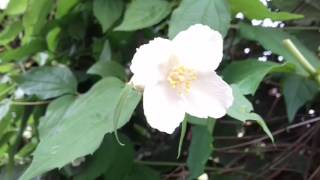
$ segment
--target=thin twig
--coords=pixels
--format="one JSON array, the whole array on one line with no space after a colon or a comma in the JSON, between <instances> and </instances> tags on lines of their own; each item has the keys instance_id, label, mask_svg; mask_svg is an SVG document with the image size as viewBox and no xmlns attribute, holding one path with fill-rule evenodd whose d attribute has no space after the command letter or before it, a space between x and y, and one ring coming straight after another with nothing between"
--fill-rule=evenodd
<instances>
[{"instance_id":1,"label":"thin twig","mask_svg":"<svg viewBox=\"0 0 320 180\"><path fill-rule=\"evenodd\" d=\"M287 131L303 126L307 124L310 124L315 122L320 121L320 117L316 117L318 118L315 118L305 121L291 125L284 128L282 128L273 132L272 135L275 136ZM249 145L257 143L270 138L266 135L262 137L257 139L252 140L247 142L234 145L221 148L216 148L216 150L223 151L224 151L232 149L244 147Z\"/></svg>"}]
</instances>

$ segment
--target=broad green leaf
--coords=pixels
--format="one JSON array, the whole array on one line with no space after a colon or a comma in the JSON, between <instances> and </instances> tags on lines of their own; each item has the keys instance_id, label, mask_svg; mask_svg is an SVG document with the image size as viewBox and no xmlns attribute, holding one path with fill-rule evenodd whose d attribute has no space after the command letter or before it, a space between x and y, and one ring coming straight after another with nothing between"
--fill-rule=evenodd
<instances>
[{"instance_id":1,"label":"broad green leaf","mask_svg":"<svg viewBox=\"0 0 320 180\"><path fill-rule=\"evenodd\" d=\"M120 78L122 80L126 80L127 78L124 67L122 66L118 63L114 61L101 61L101 60L96 63L88 70L88 74L96 74L102 76L100 77L105 77L112 76Z\"/></svg>"},{"instance_id":2,"label":"broad green leaf","mask_svg":"<svg viewBox=\"0 0 320 180\"><path fill-rule=\"evenodd\" d=\"M228 5L224 0L196 0L198 1L190 0L183 0L178 8L174 10L169 25L169 36L172 40L179 32L186 29L190 26L196 24L202 24L210 26L211 28L220 32L224 36L226 35L229 27L231 18L230 15Z\"/></svg>"},{"instance_id":3,"label":"broad green leaf","mask_svg":"<svg viewBox=\"0 0 320 180\"><path fill-rule=\"evenodd\" d=\"M256 121L261 127L264 131L269 137L273 142L274 140L272 134L268 128L266 124L261 117L257 114L253 112L253 107L251 103L243 94L238 86L233 84L234 85L231 85L233 92L234 100L233 104L228 110L227 114L231 117L241 121L244 122L248 120Z\"/></svg>"},{"instance_id":4,"label":"broad green leaf","mask_svg":"<svg viewBox=\"0 0 320 180\"><path fill-rule=\"evenodd\" d=\"M135 166L134 166L131 172L124 180L160 180L160 178L159 174L150 168L145 166L137 165Z\"/></svg>"},{"instance_id":5,"label":"broad green leaf","mask_svg":"<svg viewBox=\"0 0 320 180\"><path fill-rule=\"evenodd\" d=\"M20 88L24 91L25 94L30 95L35 95L42 99L47 99L59 96L66 94L76 94L77 86L77 81L71 71L66 67L61 67L57 66L55 67L43 67L35 68L25 74L18 80L20 84Z\"/></svg>"},{"instance_id":6,"label":"broad green leaf","mask_svg":"<svg viewBox=\"0 0 320 180\"><path fill-rule=\"evenodd\" d=\"M60 18L68 14L72 8L73 8L78 4L79 0L58 0L57 3L57 10L56 14L57 18Z\"/></svg>"},{"instance_id":7,"label":"broad green leaf","mask_svg":"<svg viewBox=\"0 0 320 180\"><path fill-rule=\"evenodd\" d=\"M317 0L289 0L291 1L285 0L272 0L271 2L273 6L273 7L290 12L294 12L296 13L303 14L304 15L304 19L299 22L317 21L319 20L319 16L320 14L319 7L314 3L318 3L319 5L319 1Z\"/></svg>"},{"instance_id":8,"label":"broad green leaf","mask_svg":"<svg viewBox=\"0 0 320 180\"><path fill-rule=\"evenodd\" d=\"M148 27L149 27L158 23L171 13L171 7L170 3L164 0L147 0L149 1L141 0L133 0L128 6L125 12L124 18L121 24L115 28L115 30L122 31L131 31L141 29Z\"/></svg>"},{"instance_id":9,"label":"broad green leaf","mask_svg":"<svg viewBox=\"0 0 320 180\"><path fill-rule=\"evenodd\" d=\"M319 90L316 83L311 80L307 79L307 78L292 74L290 74L284 79L283 86L283 92L286 104L287 111L288 117L289 122L292 122L299 108L303 106L306 102L311 101L319 91Z\"/></svg>"},{"instance_id":10,"label":"broad green leaf","mask_svg":"<svg viewBox=\"0 0 320 180\"><path fill-rule=\"evenodd\" d=\"M1 101L0 104L0 123L5 116L6 116L10 109L11 101L12 100L6 99L5 99Z\"/></svg>"},{"instance_id":11,"label":"broad green leaf","mask_svg":"<svg viewBox=\"0 0 320 180\"><path fill-rule=\"evenodd\" d=\"M40 35L41 31L43 27L47 22L47 17L51 10L54 4L54 1L42 0L28 0L28 5L23 17L23 25L25 29L25 35L23 41L24 43L29 42L32 40L32 36L35 36Z\"/></svg>"},{"instance_id":12,"label":"broad green leaf","mask_svg":"<svg viewBox=\"0 0 320 180\"><path fill-rule=\"evenodd\" d=\"M69 95L65 95L51 102L46 111L46 112L45 116L40 119L39 129L40 139L42 139L46 137L49 133L57 124L61 123L62 118L67 111L68 109L75 100L75 96Z\"/></svg>"},{"instance_id":13,"label":"broad green leaf","mask_svg":"<svg viewBox=\"0 0 320 180\"><path fill-rule=\"evenodd\" d=\"M314 53L309 50L293 36L283 31L283 30L271 28L255 27L243 24L241 24L240 27L240 32L243 37L248 39L251 40L258 41L265 49L270 50L274 53L280 55L284 57L285 61L289 62L295 65L297 69L297 72L303 75L308 75L308 74L299 63L299 62L296 58L289 50L284 47L283 42L284 39L291 39L293 42L301 52L314 67L319 68L320 66L320 62L319 60Z\"/></svg>"},{"instance_id":14,"label":"broad green leaf","mask_svg":"<svg viewBox=\"0 0 320 180\"><path fill-rule=\"evenodd\" d=\"M120 136L120 140L126 144L123 146L122 147L121 155L116 156L115 160L114 158L112 164L112 165L107 168L106 169L103 175L104 179L111 179L122 180L128 176L132 170L132 169L134 165L133 161L134 159L134 154L131 143L125 138L122 137L124 136ZM112 135L113 140L119 147L119 143L115 140L113 133Z\"/></svg>"},{"instance_id":15,"label":"broad green leaf","mask_svg":"<svg viewBox=\"0 0 320 180\"><path fill-rule=\"evenodd\" d=\"M56 52L55 51L58 46L59 38L59 36L61 32L61 28L59 27L54 27L56 28L52 28L48 33L46 37L46 38L48 49L49 50L52 52Z\"/></svg>"},{"instance_id":16,"label":"broad green leaf","mask_svg":"<svg viewBox=\"0 0 320 180\"><path fill-rule=\"evenodd\" d=\"M19 15L25 12L27 8L27 6L28 0L10 0L8 5L5 11L6 14L9 15Z\"/></svg>"},{"instance_id":17,"label":"broad green leaf","mask_svg":"<svg viewBox=\"0 0 320 180\"><path fill-rule=\"evenodd\" d=\"M76 175L75 180L84 180L95 179L106 172L112 171L117 171L124 176L127 174L132 167L133 163L134 155L134 150L132 145L128 139L123 136L120 136L123 141L126 145L124 146L119 145L112 134L109 134L105 136L103 141L99 148L92 156L88 157L88 161L85 165L84 169L80 173ZM106 179L121 179L116 175L111 174L110 172L109 177L106 173ZM128 171L122 171L126 169ZM118 164L121 165L122 166L118 166Z\"/></svg>"},{"instance_id":18,"label":"broad green leaf","mask_svg":"<svg viewBox=\"0 0 320 180\"><path fill-rule=\"evenodd\" d=\"M5 45L14 40L17 36L23 29L23 27L21 23L21 21L18 21L14 22L6 27L2 32L1 30L0 37L0 45Z\"/></svg>"},{"instance_id":19,"label":"broad green leaf","mask_svg":"<svg viewBox=\"0 0 320 180\"><path fill-rule=\"evenodd\" d=\"M233 62L224 69L223 74L224 79L230 84L237 84L243 94L247 95L248 94L254 94L256 91L259 85L263 79L270 71L274 70L288 72L286 71L290 71L290 66L269 62L262 62L255 59L249 59L249 60Z\"/></svg>"},{"instance_id":20,"label":"broad green leaf","mask_svg":"<svg viewBox=\"0 0 320 180\"><path fill-rule=\"evenodd\" d=\"M11 71L12 71L16 68L16 64L12 63L3 63L1 64L0 65L0 73L4 73L2 74L9 73ZM0 88L0 93L2 89L3 88ZM3 84L0 84L0 86L3 86Z\"/></svg>"},{"instance_id":21,"label":"broad green leaf","mask_svg":"<svg viewBox=\"0 0 320 180\"><path fill-rule=\"evenodd\" d=\"M192 127L192 138L191 143L189 149L189 153L187 161L187 165L190 171L190 173L188 179L194 179L201 175L203 172L206 164L212 152L213 148L212 146L213 138L211 134L206 126L205 126L196 125Z\"/></svg>"},{"instance_id":22,"label":"broad green leaf","mask_svg":"<svg viewBox=\"0 0 320 180\"><path fill-rule=\"evenodd\" d=\"M188 114L187 114L185 118L186 119L188 123L196 125L202 125L204 126L208 124L208 121L211 119L205 119L192 116Z\"/></svg>"},{"instance_id":23,"label":"broad green leaf","mask_svg":"<svg viewBox=\"0 0 320 180\"><path fill-rule=\"evenodd\" d=\"M94 0L93 3L93 9L95 17L97 18L99 22L102 26L103 32L106 32L121 16L123 9L123 5L124 7L122 0Z\"/></svg>"},{"instance_id":24,"label":"broad green leaf","mask_svg":"<svg viewBox=\"0 0 320 180\"><path fill-rule=\"evenodd\" d=\"M282 21L295 19L299 19L303 18L303 15L296 14L285 12L271 12L267 7L263 5L261 1L257 0L228 0L230 4L232 12L235 14L239 12L242 12L247 18L252 19L257 19L262 20L268 18L275 21Z\"/></svg>"},{"instance_id":25,"label":"broad green leaf","mask_svg":"<svg viewBox=\"0 0 320 180\"><path fill-rule=\"evenodd\" d=\"M112 54L109 41L107 40L105 40L102 51L99 57L99 60L97 61L103 61L107 62L105 61L110 61L112 57Z\"/></svg>"},{"instance_id":26,"label":"broad green leaf","mask_svg":"<svg viewBox=\"0 0 320 180\"><path fill-rule=\"evenodd\" d=\"M17 61L22 61L29 57L30 56L45 49L46 47L45 41L39 39L35 39L28 43L27 43L16 49L8 50L4 52L0 53L0 62Z\"/></svg>"},{"instance_id":27,"label":"broad green leaf","mask_svg":"<svg viewBox=\"0 0 320 180\"><path fill-rule=\"evenodd\" d=\"M124 87L124 83L115 78L105 78L96 83L87 93L78 97L74 103L69 108L56 126L50 130L47 136L41 140L34 154L33 161L31 165L20 179L21 180L28 180L45 172L55 168L60 168L77 158L93 153L99 146L102 141L105 134L108 133L113 132L114 128L112 117L116 106L119 100L121 91ZM141 98L141 94L137 92L132 92L128 98L127 102L118 122L118 129L127 123Z\"/></svg>"}]
</instances>

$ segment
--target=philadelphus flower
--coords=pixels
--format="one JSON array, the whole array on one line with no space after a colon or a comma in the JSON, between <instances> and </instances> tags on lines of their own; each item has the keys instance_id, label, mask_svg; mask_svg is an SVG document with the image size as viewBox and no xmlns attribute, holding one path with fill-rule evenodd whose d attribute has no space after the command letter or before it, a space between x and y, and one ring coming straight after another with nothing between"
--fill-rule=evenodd
<instances>
[{"instance_id":1,"label":"philadelphus flower","mask_svg":"<svg viewBox=\"0 0 320 180\"><path fill-rule=\"evenodd\" d=\"M227 110L233 103L232 88L218 76L215 71L222 60L223 52L223 39L220 33L204 25L198 24L190 27L186 30L179 33L172 41L167 39L157 38L138 48L136 53L133 58L132 63L130 68L133 73L132 81L133 85L144 89L143 96L143 103L144 113L150 126L166 133L172 133L179 125L183 120L186 113L199 118L209 118L207 117L219 118L225 115Z\"/></svg>"}]
</instances>

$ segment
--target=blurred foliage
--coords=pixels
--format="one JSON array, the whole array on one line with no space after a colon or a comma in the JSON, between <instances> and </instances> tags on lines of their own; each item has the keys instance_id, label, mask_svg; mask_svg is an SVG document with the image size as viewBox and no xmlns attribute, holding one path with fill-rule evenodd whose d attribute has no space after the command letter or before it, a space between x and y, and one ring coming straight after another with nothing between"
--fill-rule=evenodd
<instances>
[{"instance_id":1,"label":"blurred foliage","mask_svg":"<svg viewBox=\"0 0 320 180\"><path fill-rule=\"evenodd\" d=\"M0 11L0 179L16 179L27 180L37 177L45 179L74 179L79 180L110 179L114 180L195 179L205 172L212 179L282 179L319 179L319 141L316 137L319 133L320 107L319 96L319 84L314 77L320 74L320 4L318 0L275 0L269 1L247 0L10 0L8 6ZM174 38L176 34L196 23L206 24L224 35L224 60L218 72L233 88L236 103L228 110L228 115L218 120L198 118L187 116L182 128L171 135L160 133L147 126L140 103L141 94L127 85L131 75L128 67L137 47L156 37ZM295 55L283 45L283 40L290 38L299 50L316 70L317 74L310 74Z\"/></svg>"}]
</instances>

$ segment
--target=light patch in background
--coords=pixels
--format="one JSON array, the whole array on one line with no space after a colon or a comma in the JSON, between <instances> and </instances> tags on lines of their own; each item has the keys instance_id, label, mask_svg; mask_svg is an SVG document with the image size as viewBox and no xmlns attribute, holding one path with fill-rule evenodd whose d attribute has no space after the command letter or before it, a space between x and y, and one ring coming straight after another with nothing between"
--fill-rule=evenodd
<instances>
[{"instance_id":1,"label":"light patch in background","mask_svg":"<svg viewBox=\"0 0 320 180\"><path fill-rule=\"evenodd\" d=\"M250 48L245 48L244 51L245 54L249 54L251 50Z\"/></svg>"},{"instance_id":2,"label":"light patch in background","mask_svg":"<svg viewBox=\"0 0 320 180\"><path fill-rule=\"evenodd\" d=\"M279 62L283 62L284 58L283 56L278 56L278 58L277 58Z\"/></svg>"},{"instance_id":3,"label":"light patch in background","mask_svg":"<svg viewBox=\"0 0 320 180\"><path fill-rule=\"evenodd\" d=\"M243 20L244 18L244 14L242 12L238 12L235 16L238 20L239 19Z\"/></svg>"},{"instance_id":4,"label":"light patch in background","mask_svg":"<svg viewBox=\"0 0 320 180\"><path fill-rule=\"evenodd\" d=\"M270 51L264 51L263 54L265 56L269 56L273 53Z\"/></svg>"},{"instance_id":5,"label":"light patch in background","mask_svg":"<svg viewBox=\"0 0 320 180\"><path fill-rule=\"evenodd\" d=\"M265 62L267 61L267 57L265 56L261 56L263 57L259 57L258 60L258 61Z\"/></svg>"},{"instance_id":6,"label":"light patch in background","mask_svg":"<svg viewBox=\"0 0 320 180\"><path fill-rule=\"evenodd\" d=\"M263 5L267 7L268 7L268 2L270 2L270 0L260 0L260 3L261 1Z\"/></svg>"},{"instance_id":7,"label":"light patch in background","mask_svg":"<svg viewBox=\"0 0 320 180\"><path fill-rule=\"evenodd\" d=\"M273 21L269 18L265 18L267 19L261 20L253 19L251 22L252 25L255 26L270 27L274 28L277 27L282 27L280 26L284 27L284 23L281 22L283 21Z\"/></svg>"},{"instance_id":8,"label":"light patch in background","mask_svg":"<svg viewBox=\"0 0 320 180\"><path fill-rule=\"evenodd\" d=\"M6 9L10 0L0 0L0 9L2 10Z\"/></svg>"}]
</instances>

